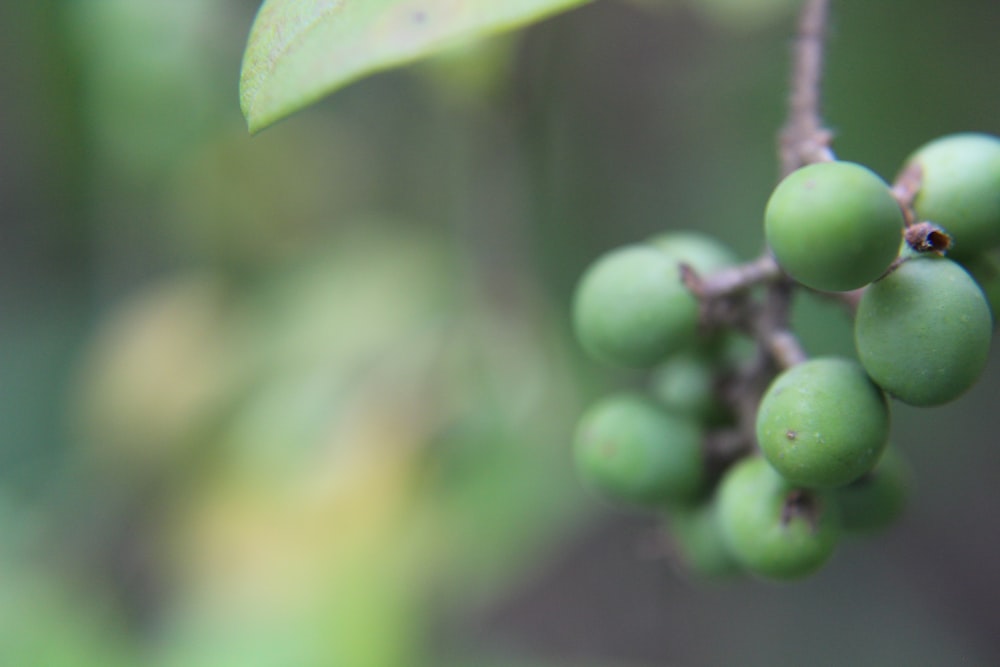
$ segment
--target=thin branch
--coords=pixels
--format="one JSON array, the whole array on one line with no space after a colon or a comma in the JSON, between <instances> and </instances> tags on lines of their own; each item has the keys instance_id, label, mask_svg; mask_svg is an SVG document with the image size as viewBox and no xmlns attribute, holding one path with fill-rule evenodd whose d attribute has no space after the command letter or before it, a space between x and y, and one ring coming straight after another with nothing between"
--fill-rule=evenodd
<instances>
[{"instance_id":1,"label":"thin branch","mask_svg":"<svg viewBox=\"0 0 1000 667\"><path fill-rule=\"evenodd\" d=\"M779 329L772 332L767 340L769 352L779 367L785 369L806 361L808 357L797 337L788 329Z\"/></svg>"},{"instance_id":2,"label":"thin branch","mask_svg":"<svg viewBox=\"0 0 1000 667\"><path fill-rule=\"evenodd\" d=\"M723 379L720 396L733 411L736 417L736 428L745 440L747 451L751 451L757 447L755 428L757 412L764 391L777 371L773 358L765 349L764 345L758 341L756 353L752 358L737 368Z\"/></svg>"},{"instance_id":3,"label":"thin branch","mask_svg":"<svg viewBox=\"0 0 1000 667\"><path fill-rule=\"evenodd\" d=\"M828 0L806 0L800 19L793 55L793 67L788 112L788 120L781 132L779 149L782 177L807 164L835 159L829 145L832 138L832 132L823 126L820 115L820 88L828 11Z\"/></svg>"},{"instance_id":4,"label":"thin branch","mask_svg":"<svg viewBox=\"0 0 1000 667\"><path fill-rule=\"evenodd\" d=\"M788 279L769 286L762 309L753 322L754 335L779 369L785 369L804 361L808 358L798 339L790 330L789 320L794 284Z\"/></svg>"},{"instance_id":5,"label":"thin branch","mask_svg":"<svg viewBox=\"0 0 1000 667\"><path fill-rule=\"evenodd\" d=\"M689 265L680 264L681 281L698 300L700 309L699 318L701 329L706 333L723 329L732 329L740 331L751 337L755 336L758 326L755 321L760 318L764 308L756 302L749 290L757 285L768 285L787 279L769 252L756 259L739 265L722 269L704 278Z\"/></svg>"},{"instance_id":6,"label":"thin branch","mask_svg":"<svg viewBox=\"0 0 1000 667\"><path fill-rule=\"evenodd\" d=\"M892 188L892 192L899 204L904 216L904 223L908 227L916 223L916 215L913 209L913 203L921 187L923 175L922 168L919 163L914 162L903 170L898 176Z\"/></svg>"},{"instance_id":7,"label":"thin branch","mask_svg":"<svg viewBox=\"0 0 1000 667\"><path fill-rule=\"evenodd\" d=\"M782 273L774 259L768 252L755 259L736 266L723 269L705 277L700 276L687 264L681 266L682 280L691 292L701 299L716 299L733 295L746 290L756 285L774 281L781 277Z\"/></svg>"},{"instance_id":8,"label":"thin branch","mask_svg":"<svg viewBox=\"0 0 1000 667\"><path fill-rule=\"evenodd\" d=\"M757 347L755 356L720 378L719 394L736 416L735 428L711 433L705 443L707 455L719 471L732 461L756 447L755 422L761 397L776 373L807 360L806 352L789 325L793 291L799 286L783 272L769 251L752 261L702 277L689 265L681 265L681 279L700 303L701 324L707 332L725 327L741 331L755 340ZM822 125L820 114L820 88L829 0L805 0L794 49L787 122L780 132L779 151L782 177L807 164L836 159L830 147L832 133ZM903 207L912 197L906 182L900 187L897 195ZM860 290L840 297L848 306L855 309ZM765 286L762 294L750 289L756 286Z\"/></svg>"}]
</instances>

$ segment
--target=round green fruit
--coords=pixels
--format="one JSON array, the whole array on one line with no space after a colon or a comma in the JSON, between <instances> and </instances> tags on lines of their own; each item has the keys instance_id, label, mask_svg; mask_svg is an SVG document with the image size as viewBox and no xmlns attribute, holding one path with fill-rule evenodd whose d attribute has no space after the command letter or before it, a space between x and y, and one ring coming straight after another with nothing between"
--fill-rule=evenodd
<instances>
[{"instance_id":1,"label":"round green fruit","mask_svg":"<svg viewBox=\"0 0 1000 667\"><path fill-rule=\"evenodd\" d=\"M760 447L769 462L778 472L792 483L811 488L832 488L849 483L872 470L887 444L890 420L888 403L881 389L871 382L864 369L854 360L830 357L813 359L787 369L775 379L764 394L758 411L756 433Z\"/></svg>"},{"instance_id":2,"label":"round green fruit","mask_svg":"<svg viewBox=\"0 0 1000 667\"><path fill-rule=\"evenodd\" d=\"M711 236L693 231L670 231L655 236L649 239L649 244L660 250L679 263L685 263L691 266L698 274L706 275L724 268L738 264L739 260L732 250Z\"/></svg>"},{"instance_id":3,"label":"round green fruit","mask_svg":"<svg viewBox=\"0 0 1000 667\"><path fill-rule=\"evenodd\" d=\"M795 171L780 182L769 199L765 213L765 233L767 242L780 266L793 278L804 285L818 290L845 291L862 287L882 275L898 253L902 238L903 220L902 211L886 183L876 174L863 166L847 162L835 161L809 165Z\"/></svg>"},{"instance_id":4,"label":"round green fruit","mask_svg":"<svg viewBox=\"0 0 1000 667\"><path fill-rule=\"evenodd\" d=\"M678 262L650 245L630 245L611 251L597 260L585 273L576 291L573 310L574 327L578 338L585 349L597 359L624 366L641 367L653 365L671 353L694 341L697 335L699 308L697 300L682 283Z\"/></svg>"},{"instance_id":5,"label":"round green fruit","mask_svg":"<svg viewBox=\"0 0 1000 667\"><path fill-rule=\"evenodd\" d=\"M761 457L747 457L729 469L720 484L717 501L718 522L726 548L739 563L749 571L765 577L780 579L800 578L818 570L832 555L840 533L839 515L827 492L799 488L785 480Z\"/></svg>"},{"instance_id":6,"label":"round green fruit","mask_svg":"<svg viewBox=\"0 0 1000 667\"><path fill-rule=\"evenodd\" d=\"M882 531L898 519L905 507L909 490L910 470L893 447L888 447L874 470L851 483L834 491L834 499L839 509L844 531L856 534L868 534Z\"/></svg>"},{"instance_id":7,"label":"round green fruit","mask_svg":"<svg viewBox=\"0 0 1000 667\"><path fill-rule=\"evenodd\" d=\"M872 379L891 395L908 404L919 406L939 405L955 399L973 385L985 367L989 350L992 327L990 309L980 288L962 267L946 258L927 256L905 260L891 273L866 289L858 305L855 322L855 342L861 363Z\"/></svg>"},{"instance_id":8,"label":"round green fruit","mask_svg":"<svg viewBox=\"0 0 1000 667\"><path fill-rule=\"evenodd\" d=\"M592 406L582 417L575 436L575 460L581 476L597 489L611 497L630 502L653 505L692 502L703 491L707 476L702 448L702 431L693 421L666 412L644 397L631 394L619 394L605 399Z\"/></svg>"},{"instance_id":9,"label":"round green fruit","mask_svg":"<svg viewBox=\"0 0 1000 667\"><path fill-rule=\"evenodd\" d=\"M982 253L962 260L961 264L972 277L983 292L989 306L993 319L994 326L996 325L997 315L1000 311L1000 265L994 257Z\"/></svg>"},{"instance_id":10,"label":"round green fruit","mask_svg":"<svg viewBox=\"0 0 1000 667\"><path fill-rule=\"evenodd\" d=\"M690 351L672 357L655 369L651 376L650 388L652 394L668 411L689 417L701 423L716 425L726 422L729 415L716 390L716 375L719 369L709 355Z\"/></svg>"},{"instance_id":11,"label":"round green fruit","mask_svg":"<svg viewBox=\"0 0 1000 667\"><path fill-rule=\"evenodd\" d=\"M921 220L928 220L944 227L954 240L951 255L964 257L1000 246L1000 139L991 135L975 133L962 133L943 137L929 143L916 151L907 161L904 170L919 169L920 186L913 203L914 210Z\"/></svg>"},{"instance_id":12,"label":"round green fruit","mask_svg":"<svg viewBox=\"0 0 1000 667\"><path fill-rule=\"evenodd\" d=\"M727 577L740 573L742 569L724 542L717 517L716 506L714 502L674 510L669 513L669 528L678 559L686 569L702 577L715 578Z\"/></svg>"}]
</instances>

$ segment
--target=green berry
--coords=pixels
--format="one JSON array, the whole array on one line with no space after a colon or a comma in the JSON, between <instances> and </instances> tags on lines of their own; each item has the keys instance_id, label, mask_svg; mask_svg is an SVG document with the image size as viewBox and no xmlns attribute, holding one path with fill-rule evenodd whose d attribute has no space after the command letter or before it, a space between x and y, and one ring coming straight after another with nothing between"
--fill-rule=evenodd
<instances>
[{"instance_id":1,"label":"green berry","mask_svg":"<svg viewBox=\"0 0 1000 667\"><path fill-rule=\"evenodd\" d=\"M871 378L890 394L908 404L919 406L939 405L955 399L973 385L985 368L992 330L990 310L981 290L962 267L946 258L927 256L905 260L894 271L865 290L858 306L855 322L855 342L861 362Z\"/></svg>"},{"instance_id":2,"label":"green berry","mask_svg":"<svg viewBox=\"0 0 1000 667\"><path fill-rule=\"evenodd\" d=\"M586 412L579 423L575 439L575 458L580 475L599 490L614 498L642 504L685 503L695 500L703 490L706 479L705 463L702 448L702 431L693 421L666 412L644 397L631 394L619 394L600 401Z\"/></svg>"},{"instance_id":3,"label":"green berry","mask_svg":"<svg viewBox=\"0 0 1000 667\"><path fill-rule=\"evenodd\" d=\"M761 457L747 457L729 469L721 481L718 493L718 520L724 543L735 559L749 571L770 578L791 579L805 576L819 569L831 556L838 540L840 528L837 508L831 501L828 492L798 488L783 478Z\"/></svg>"},{"instance_id":4,"label":"green berry","mask_svg":"<svg viewBox=\"0 0 1000 667\"><path fill-rule=\"evenodd\" d=\"M998 315L1000 311L1000 263L993 257L983 254L964 259L961 264L972 277L983 292L989 306L995 327Z\"/></svg>"},{"instance_id":5,"label":"green berry","mask_svg":"<svg viewBox=\"0 0 1000 667\"><path fill-rule=\"evenodd\" d=\"M679 263L685 263L691 266L698 274L707 275L724 268L738 264L739 259L729 248L710 236L695 231L671 231L660 234L649 239L649 244L660 250Z\"/></svg>"},{"instance_id":6,"label":"green berry","mask_svg":"<svg viewBox=\"0 0 1000 667\"><path fill-rule=\"evenodd\" d=\"M898 519L905 507L908 493L910 471L894 448L889 447L873 470L852 483L834 491L834 499L840 511L844 531L857 534L868 534L882 531Z\"/></svg>"},{"instance_id":7,"label":"green berry","mask_svg":"<svg viewBox=\"0 0 1000 667\"><path fill-rule=\"evenodd\" d=\"M650 389L654 397L670 412L687 416L702 423L717 424L723 423L727 420L728 412L718 396L716 389L716 363L707 355L690 351L673 357L656 368L651 377Z\"/></svg>"},{"instance_id":8,"label":"green berry","mask_svg":"<svg viewBox=\"0 0 1000 667\"><path fill-rule=\"evenodd\" d=\"M872 171L854 163L836 161L809 165L795 171L780 182L769 199L765 213L766 240L780 266L795 280L815 290L844 291L859 288L879 277L896 257L901 241L903 218L901 210L886 183Z\"/></svg>"},{"instance_id":9,"label":"green berry","mask_svg":"<svg viewBox=\"0 0 1000 667\"><path fill-rule=\"evenodd\" d=\"M582 277L575 296L573 317L576 334L584 348L597 359L624 366L639 367L650 366L693 341L697 334L699 307L696 299L681 281L679 264L664 253L649 245L632 245L613 250L596 261Z\"/></svg>"},{"instance_id":10,"label":"green berry","mask_svg":"<svg viewBox=\"0 0 1000 667\"><path fill-rule=\"evenodd\" d=\"M703 577L718 578L730 576L740 573L742 569L724 542L717 517L715 502L711 502L687 508L675 509L669 513L669 527L678 558L687 569Z\"/></svg>"},{"instance_id":11,"label":"green berry","mask_svg":"<svg viewBox=\"0 0 1000 667\"><path fill-rule=\"evenodd\" d=\"M961 133L940 138L925 145L908 158L904 171L911 168L919 168L920 187L913 202L913 208L921 220L928 220L942 226L953 238L952 255L964 257L1000 246L1000 139L990 135L974 133Z\"/></svg>"},{"instance_id":12,"label":"green berry","mask_svg":"<svg viewBox=\"0 0 1000 667\"><path fill-rule=\"evenodd\" d=\"M872 469L883 451L888 438L890 418L887 400L879 387L872 383L861 366L853 360L831 357L813 359L787 369L775 379L764 394L758 411L756 431L759 444L766 458L777 471L792 483L811 488L831 488L849 483Z\"/></svg>"}]
</instances>

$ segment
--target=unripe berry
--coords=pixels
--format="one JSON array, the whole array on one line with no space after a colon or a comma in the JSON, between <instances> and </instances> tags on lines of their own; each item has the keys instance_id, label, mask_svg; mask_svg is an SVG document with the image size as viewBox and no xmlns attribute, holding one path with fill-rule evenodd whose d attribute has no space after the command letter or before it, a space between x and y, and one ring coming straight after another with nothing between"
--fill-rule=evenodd
<instances>
[{"instance_id":1,"label":"unripe berry","mask_svg":"<svg viewBox=\"0 0 1000 667\"><path fill-rule=\"evenodd\" d=\"M960 263L972 277L983 292L989 306L993 319L994 326L996 326L997 316L1000 312L1000 265L993 257L984 254L971 256Z\"/></svg>"},{"instance_id":2,"label":"unripe berry","mask_svg":"<svg viewBox=\"0 0 1000 667\"><path fill-rule=\"evenodd\" d=\"M849 483L872 469L887 444L890 418L887 401L881 389L872 383L861 366L853 360L829 357L813 359L787 369L772 382L761 401L756 424L757 439L764 454L774 468L792 483L811 488L831 488Z\"/></svg>"},{"instance_id":3,"label":"unripe berry","mask_svg":"<svg viewBox=\"0 0 1000 667\"><path fill-rule=\"evenodd\" d=\"M872 471L851 483L834 491L834 499L839 509L844 531L857 534L865 534L878 532L888 527L901 515L905 507L909 489L910 471L895 449L890 446Z\"/></svg>"},{"instance_id":4,"label":"unripe berry","mask_svg":"<svg viewBox=\"0 0 1000 667\"><path fill-rule=\"evenodd\" d=\"M590 408L581 419L575 436L575 458L580 474L596 488L614 498L642 504L685 503L693 501L702 492L707 477L702 447L702 430L692 421L666 412L642 396L630 394L621 394L606 398Z\"/></svg>"},{"instance_id":5,"label":"unripe berry","mask_svg":"<svg viewBox=\"0 0 1000 667\"><path fill-rule=\"evenodd\" d=\"M855 322L855 341L860 360L870 377L891 395L908 404L922 406L943 404L956 398L973 385L985 368L992 330L990 310L981 290L962 267L946 258L927 256L905 260L891 273L866 289L858 306Z\"/></svg>"},{"instance_id":6,"label":"unripe berry","mask_svg":"<svg viewBox=\"0 0 1000 667\"><path fill-rule=\"evenodd\" d=\"M649 239L649 244L660 250L679 263L685 263L691 266L698 274L706 275L724 268L738 264L739 260L731 249L709 235L692 231L670 231L655 236Z\"/></svg>"},{"instance_id":7,"label":"unripe berry","mask_svg":"<svg viewBox=\"0 0 1000 667\"><path fill-rule=\"evenodd\" d=\"M725 544L717 518L716 503L710 502L688 508L681 508L670 511L668 521L671 534L679 560L689 570L703 577L717 578L730 576L740 573L742 569Z\"/></svg>"},{"instance_id":8,"label":"unripe berry","mask_svg":"<svg viewBox=\"0 0 1000 667\"><path fill-rule=\"evenodd\" d=\"M990 135L975 133L962 133L943 137L929 143L916 151L908 160L904 169L919 169L919 188L912 206L919 218L941 225L953 238L952 256L964 257L1000 246L1000 139Z\"/></svg>"},{"instance_id":9,"label":"unripe berry","mask_svg":"<svg viewBox=\"0 0 1000 667\"><path fill-rule=\"evenodd\" d=\"M827 492L797 488L782 477L761 457L747 457L729 469L721 482L718 492L718 521L724 542L737 561L749 571L769 578L790 579L806 576L818 569L831 557L839 536L839 515Z\"/></svg>"},{"instance_id":10,"label":"unripe berry","mask_svg":"<svg viewBox=\"0 0 1000 667\"><path fill-rule=\"evenodd\" d=\"M664 253L649 245L630 245L613 250L600 258L586 271L576 291L573 316L576 334L584 348L596 358L619 365L637 367L650 366L696 339L698 319L698 302L681 281L679 264Z\"/></svg>"},{"instance_id":11,"label":"unripe berry","mask_svg":"<svg viewBox=\"0 0 1000 667\"><path fill-rule=\"evenodd\" d=\"M901 242L903 223L902 211L886 183L872 171L853 163L836 161L809 165L795 171L780 182L769 199L765 213L766 240L778 263L792 278L809 287L820 290L843 291L859 288L880 276L896 257Z\"/></svg>"},{"instance_id":12,"label":"unripe berry","mask_svg":"<svg viewBox=\"0 0 1000 667\"><path fill-rule=\"evenodd\" d=\"M715 425L725 423L730 417L726 408L716 391L716 364L707 353L688 350L684 353L674 356L656 368L651 377L650 388L653 395L668 411L689 417L701 423Z\"/></svg>"}]
</instances>

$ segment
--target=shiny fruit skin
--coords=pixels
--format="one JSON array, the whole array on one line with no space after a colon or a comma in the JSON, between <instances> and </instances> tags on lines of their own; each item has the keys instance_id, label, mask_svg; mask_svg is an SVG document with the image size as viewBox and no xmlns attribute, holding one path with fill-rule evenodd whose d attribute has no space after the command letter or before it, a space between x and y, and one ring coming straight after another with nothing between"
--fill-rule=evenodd
<instances>
[{"instance_id":1,"label":"shiny fruit skin","mask_svg":"<svg viewBox=\"0 0 1000 667\"><path fill-rule=\"evenodd\" d=\"M693 231L668 231L655 236L649 239L648 243L660 250L679 263L686 263L701 275L706 275L724 268L736 265L739 261L731 249L709 235Z\"/></svg>"},{"instance_id":2,"label":"shiny fruit skin","mask_svg":"<svg viewBox=\"0 0 1000 667\"><path fill-rule=\"evenodd\" d=\"M888 403L881 389L872 383L861 366L856 361L834 357L822 357L807 361L787 369L772 382L763 396L758 412L756 431L759 444L766 458L777 471L791 482L808 488L832 488L849 483L872 470L888 441L890 419Z\"/></svg>"},{"instance_id":3,"label":"shiny fruit skin","mask_svg":"<svg viewBox=\"0 0 1000 667\"><path fill-rule=\"evenodd\" d=\"M689 417L701 423L711 425L721 425L731 420L730 412L722 401L717 392L717 374L720 370L718 362L705 353L700 353L694 350L688 350L672 357L655 369L651 375L650 390L653 397L668 411Z\"/></svg>"},{"instance_id":4,"label":"shiny fruit skin","mask_svg":"<svg viewBox=\"0 0 1000 667\"><path fill-rule=\"evenodd\" d=\"M582 477L595 488L612 498L635 503L651 505L692 502L703 490L707 477L702 449L702 430L691 420L668 413L643 396L624 393L607 397L591 407L580 420L576 433L574 451L577 467Z\"/></svg>"},{"instance_id":5,"label":"shiny fruit skin","mask_svg":"<svg viewBox=\"0 0 1000 667\"><path fill-rule=\"evenodd\" d=\"M675 509L669 513L668 522L676 553L682 565L689 571L701 577L714 579L730 577L741 573L742 569L725 544L718 521L715 502L709 502L692 507Z\"/></svg>"},{"instance_id":6,"label":"shiny fruit skin","mask_svg":"<svg viewBox=\"0 0 1000 667\"><path fill-rule=\"evenodd\" d=\"M905 169L919 168L920 187L913 202L914 210L920 220L927 220L942 226L952 237L954 244L949 254L956 257L965 257L1000 246L1000 139L991 135L978 133L960 133L939 138L921 147L908 159Z\"/></svg>"},{"instance_id":7,"label":"shiny fruit skin","mask_svg":"<svg viewBox=\"0 0 1000 667\"><path fill-rule=\"evenodd\" d=\"M796 170L780 182L769 199L765 213L765 237L778 263L794 280L814 289L832 291L845 291L859 288L876 279L886 270L898 253L902 237L903 221L902 213L887 184L876 174L863 166L847 162L835 161L809 165Z\"/></svg>"},{"instance_id":8,"label":"shiny fruit skin","mask_svg":"<svg viewBox=\"0 0 1000 667\"><path fill-rule=\"evenodd\" d=\"M1000 313L1000 265L994 257L983 254L963 259L961 263L983 292L989 306L993 319L994 327L996 327L998 313Z\"/></svg>"},{"instance_id":9,"label":"shiny fruit skin","mask_svg":"<svg viewBox=\"0 0 1000 667\"><path fill-rule=\"evenodd\" d=\"M897 520L905 508L909 491L911 471L895 449L891 446L886 449L881 459L872 471L851 483L834 491L833 497L839 509L845 533L850 533L859 535L876 533L884 530Z\"/></svg>"},{"instance_id":10,"label":"shiny fruit skin","mask_svg":"<svg viewBox=\"0 0 1000 667\"><path fill-rule=\"evenodd\" d=\"M858 305L855 322L855 342L861 363L873 380L890 394L905 403L917 406L930 406L944 404L958 397L976 382L986 365L992 331L991 313L981 289L961 266L945 258L927 256L905 260L891 273L866 289Z\"/></svg>"},{"instance_id":11,"label":"shiny fruit skin","mask_svg":"<svg viewBox=\"0 0 1000 667\"><path fill-rule=\"evenodd\" d=\"M746 457L728 470L721 482L718 492L718 519L724 542L735 559L749 571L767 578L792 579L804 577L818 570L832 555L840 534L839 515L827 492L801 490L780 476L762 457Z\"/></svg>"},{"instance_id":12,"label":"shiny fruit skin","mask_svg":"<svg viewBox=\"0 0 1000 667\"><path fill-rule=\"evenodd\" d=\"M698 302L681 280L679 263L650 245L629 245L610 251L590 266L583 276L576 291L573 310L574 327L578 338L585 350L599 360L626 367L648 367L695 340L698 322Z\"/></svg>"}]
</instances>

